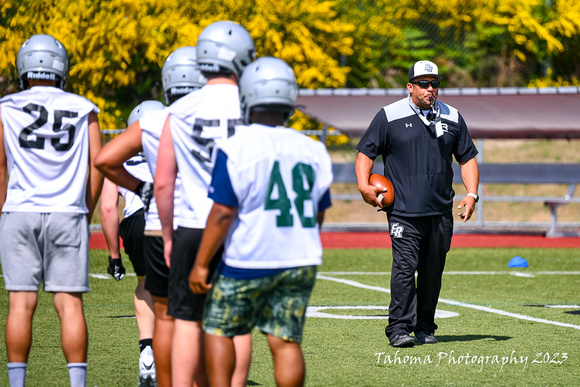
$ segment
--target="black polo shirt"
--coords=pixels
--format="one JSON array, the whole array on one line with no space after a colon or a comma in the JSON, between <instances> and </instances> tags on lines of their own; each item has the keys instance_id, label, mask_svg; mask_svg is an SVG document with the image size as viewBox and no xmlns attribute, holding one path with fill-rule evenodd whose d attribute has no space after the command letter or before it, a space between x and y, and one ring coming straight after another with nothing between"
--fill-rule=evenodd
<instances>
[{"instance_id":1,"label":"black polo shirt","mask_svg":"<svg viewBox=\"0 0 580 387\"><path fill-rule=\"evenodd\" d=\"M446 214L452 211L454 192L452 188L453 174L452 166L453 156L460 163L466 162L476 156L478 152L473 142L463 118L455 108L437 101L444 135L437 137L434 127L426 125L411 106L407 97L381 109L376 115L358 144L356 149L373 160L379 155L383 156L385 175L393 183L395 198L393 205L387 208L387 212L403 216L425 216Z\"/></svg>"}]
</instances>

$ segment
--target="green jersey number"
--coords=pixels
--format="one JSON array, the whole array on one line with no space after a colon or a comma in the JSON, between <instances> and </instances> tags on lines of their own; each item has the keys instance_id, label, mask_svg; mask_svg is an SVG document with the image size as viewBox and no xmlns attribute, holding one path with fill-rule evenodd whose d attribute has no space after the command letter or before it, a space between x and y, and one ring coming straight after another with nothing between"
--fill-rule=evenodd
<instances>
[{"instance_id":1,"label":"green jersey number","mask_svg":"<svg viewBox=\"0 0 580 387\"><path fill-rule=\"evenodd\" d=\"M292 227L294 221L291 211L292 203L288 196L286 186L282 178L279 162L275 161L270 174L267 195L265 202L265 210L277 210L281 212L277 217L277 227ZM297 195L294 201L294 205L299 216L301 224L305 228L313 228L316 224L316 210L312 217L305 216L305 202L312 199L311 194L314 186L315 178L315 172L311 165L302 163L297 163L292 170L292 189Z\"/></svg>"}]
</instances>

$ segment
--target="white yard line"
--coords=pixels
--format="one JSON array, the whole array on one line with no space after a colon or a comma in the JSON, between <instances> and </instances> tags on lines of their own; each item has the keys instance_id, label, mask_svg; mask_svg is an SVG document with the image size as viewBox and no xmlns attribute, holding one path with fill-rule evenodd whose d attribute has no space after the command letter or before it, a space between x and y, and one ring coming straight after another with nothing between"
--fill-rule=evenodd
<instances>
[{"instance_id":1,"label":"white yard line","mask_svg":"<svg viewBox=\"0 0 580 387\"><path fill-rule=\"evenodd\" d=\"M508 274L519 277L532 278L536 277L535 276L535 275L528 273L516 272L512 272Z\"/></svg>"},{"instance_id":2,"label":"white yard line","mask_svg":"<svg viewBox=\"0 0 580 387\"><path fill-rule=\"evenodd\" d=\"M107 274L97 273L89 273L89 277L100 279L105 279L107 280L112 279L110 280L114 279L111 275ZM136 274L134 273L126 273L125 277L126 276L136 276Z\"/></svg>"},{"instance_id":3,"label":"white yard line","mask_svg":"<svg viewBox=\"0 0 580 387\"><path fill-rule=\"evenodd\" d=\"M540 271L536 272L532 271L527 272L505 271L444 271L443 275L503 275L530 276L532 277L536 275L580 275L580 271ZM390 275L390 272L378 272L338 271L334 271L326 272L320 271L319 274L326 275Z\"/></svg>"},{"instance_id":4,"label":"white yard line","mask_svg":"<svg viewBox=\"0 0 580 387\"><path fill-rule=\"evenodd\" d=\"M580 326L543 319L533 317L504 311L488 307L471 304L440 298L440 302L452 305L469 308L491 313L511 317L518 319L530 321L565 327L576 329L580 330ZM327 276L318 273L317 278L336 282L356 287L370 290L374 290L386 293L390 293L390 290L382 287L366 285L356 281L341 279Z\"/></svg>"},{"instance_id":5,"label":"white yard line","mask_svg":"<svg viewBox=\"0 0 580 387\"><path fill-rule=\"evenodd\" d=\"M100 279L113 279L113 277L108 274L100 273L89 273L89 277ZM126 273L126 276L136 276L136 274L134 273ZM1 275L0 273L0 277L3 277L2 273Z\"/></svg>"}]
</instances>

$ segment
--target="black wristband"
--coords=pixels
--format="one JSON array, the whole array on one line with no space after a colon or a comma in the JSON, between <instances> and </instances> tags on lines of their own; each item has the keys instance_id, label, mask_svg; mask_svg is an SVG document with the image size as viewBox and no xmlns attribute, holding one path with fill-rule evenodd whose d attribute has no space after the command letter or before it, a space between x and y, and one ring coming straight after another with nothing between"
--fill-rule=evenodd
<instances>
[{"instance_id":1,"label":"black wristband","mask_svg":"<svg viewBox=\"0 0 580 387\"><path fill-rule=\"evenodd\" d=\"M141 196L142 191L145 184L145 181L141 181L136 188L134 192L136 194L139 196Z\"/></svg>"},{"instance_id":2,"label":"black wristband","mask_svg":"<svg viewBox=\"0 0 580 387\"><path fill-rule=\"evenodd\" d=\"M118 266L122 266L122 258L118 258L114 259L109 256L108 259L110 264L116 265Z\"/></svg>"}]
</instances>

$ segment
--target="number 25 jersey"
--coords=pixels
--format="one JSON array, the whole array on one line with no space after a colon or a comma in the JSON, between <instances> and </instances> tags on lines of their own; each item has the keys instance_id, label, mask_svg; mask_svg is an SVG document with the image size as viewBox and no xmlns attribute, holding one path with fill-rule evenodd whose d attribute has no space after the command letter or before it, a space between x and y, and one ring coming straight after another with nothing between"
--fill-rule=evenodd
<instances>
[{"instance_id":1,"label":"number 25 jersey","mask_svg":"<svg viewBox=\"0 0 580 387\"><path fill-rule=\"evenodd\" d=\"M7 198L2 211L35 212L55 212L88 213L85 197L89 162L89 143L88 124L90 112L99 113L99 109L91 102L83 97L50 86L37 86L25 91L5 96L0 101L0 113L4 130L4 138L9 176Z\"/></svg>"}]
</instances>

